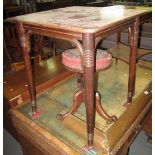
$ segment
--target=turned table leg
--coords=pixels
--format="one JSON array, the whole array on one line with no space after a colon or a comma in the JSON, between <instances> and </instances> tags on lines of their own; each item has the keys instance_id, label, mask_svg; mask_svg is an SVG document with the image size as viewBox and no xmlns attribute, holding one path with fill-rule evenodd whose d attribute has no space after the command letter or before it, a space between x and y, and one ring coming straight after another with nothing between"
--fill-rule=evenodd
<instances>
[{"instance_id":1,"label":"turned table leg","mask_svg":"<svg viewBox=\"0 0 155 155\"><path fill-rule=\"evenodd\" d=\"M30 40L29 36L30 37L28 33L27 34L21 22L18 22L17 25L17 30L19 38L20 44L22 48L24 56L25 66L26 70L26 74L28 85L29 90L30 94L31 101L32 105L32 114L35 114L37 110L36 98L36 94L34 80L32 73L31 61L29 53L30 51Z\"/></svg>"},{"instance_id":2,"label":"turned table leg","mask_svg":"<svg viewBox=\"0 0 155 155\"><path fill-rule=\"evenodd\" d=\"M95 120L95 113L94 96L95 96L94 89L94 55L95 41L94 34L90 34L84 33L82 36L82 40L84 56L84 81L85 97L86 111L87 129L87 133L88 145L91 146L93 145L94 132Z\"/></svg>"},{"instance_id":3,"label":"turned table leg","mask_svg":"<svg viewBox=\"0 0 155 155\"><path fill-rule=\"evenodd\" d=\"M134 94L135 88L135 80L136 68L136 64L137 48L138 41L139 25L139 18L137 18L134 24L133 31L131 31L131 40L130 55L130 60L129 64L130 62L129 69L129 75L128 86L128 90L127 103L132 103L132 98Z\"/></svg>"}]
</instances>

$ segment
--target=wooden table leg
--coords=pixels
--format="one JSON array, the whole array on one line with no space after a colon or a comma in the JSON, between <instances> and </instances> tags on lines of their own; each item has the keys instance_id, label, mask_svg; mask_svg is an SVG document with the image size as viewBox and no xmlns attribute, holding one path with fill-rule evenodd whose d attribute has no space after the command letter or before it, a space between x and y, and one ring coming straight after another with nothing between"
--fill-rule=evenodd
<instances>
[{"instance_id":1,"label":"wooden table leg","mask_svg":"<svg viewBox=\"0 0 155 155\"><path fill-rule=\"evenodd\" d=\"M136 18L136 20L134 24L133 31L131 31L131 40L130 55L130 60L129 64L130 62L129 69L129 75L128 86L128 90L127 103L132 103L132 98L134 94L135 88L135 78L136 68L136 64L137 48L138 41L139 25L139 18Z\"/></svg>"},{"instance_id":2,"label":"wooden table leg","mask_svg":"<svg viewBox=\"0 0 155 155\"><path fill-rule=\"evenodd\" d=\"M121 40L121 32L119 32L121 31L117 32L116 44L119 45Z\"/></svg>"},{"instance_id":3,"label":"wooden table leg","mask_svg":"<svg viewBox=\"0 0 155 155\"><path fill-rule=\"evenodd\" d=\"M8 58L11 64L13 62L12 58L10 54L10 53L7 48L5 38L3 34L3 45L4 51L6 54L6 55Z\"/></svg>"},{"instance_id":4,"label":"wooden table leg","mask_svg":"<svg viewBox=\"0 0 155 155\"><path fill-rule=\"evenodd\" d=\"M116 46L119 46L121 39L121 32L119 32L121 31L117 32L116 37ZM116 64L118 63L118 59L117 56L115 60Z\"/></svg>"},{"instance_id":5,"label":"wooden table leg","mask_svg":"<svg viewBox=\"0 0 155 155\"><path fill-rule=\"evenodd\" d=\"M131 38L132 30L133 30L130 26L128 29L128 43L130 46L131 42Z\"/></svg>"},{"instance_id":6,"label":"wooden table leg","mask_svg":"<svg viewBox=\"0 0 155 155\"><path fill-rule=\"evenodd\" d=\"M86 111L87 129L87 133L88 145L91 146L93 145L94 132L95 120L95 114L94 97L95 93L94 92L94 53L95 43L94 34L90 34L84 33L82 36L82 40L84 55L84 81L85 97Z\"/></svg>"},{"instance_id":7,"label":"wooden table leg","mask_svg":"<svg viewBox=\"0 0 155 155\"><path fill-rule=\"evenodd\" d=\"M35 114L37 110L36 98L36 94L34 80L32 73L31 61L29 53L30 51L30 40L29 36L30 37L28 33L25 32L27 31L25 31L23 26L21 22L18 22L17 25L17 30L21 46L23 51L24 57L25 62L26 74L28 85L29 90L30 94L31 101L32 105L32 114Z\"/></svg>"}]
</instances>

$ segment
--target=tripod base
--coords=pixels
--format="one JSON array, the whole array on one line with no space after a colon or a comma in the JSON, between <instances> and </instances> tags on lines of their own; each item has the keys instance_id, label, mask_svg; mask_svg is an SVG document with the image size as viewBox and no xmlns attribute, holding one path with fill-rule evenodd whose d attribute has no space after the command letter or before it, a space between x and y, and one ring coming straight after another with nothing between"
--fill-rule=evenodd
<instances>
[{"instance_id":1,"label":"tripod base","mask_svg":"<svg viewBox=\"0 0 155 155\"><path fill-rule=\"evenodd\" d=\"M83 101L84 103L84 90L82 90L84 89L80 90L77 92L75 94L73 98L73 104L69 111L67 113L63 114L59 114L57 115L57 119L61 120L65 119L68 115L73 114L77 111L80 106ZM101 101L100 96L98 92L97 91L95 96L96 100L96 112L104 119L109 123L111 123L117 120L117 117L113 115L114 116L111 116L105 112L105 111L101 105Z\"/></svg>"}]
</instances>

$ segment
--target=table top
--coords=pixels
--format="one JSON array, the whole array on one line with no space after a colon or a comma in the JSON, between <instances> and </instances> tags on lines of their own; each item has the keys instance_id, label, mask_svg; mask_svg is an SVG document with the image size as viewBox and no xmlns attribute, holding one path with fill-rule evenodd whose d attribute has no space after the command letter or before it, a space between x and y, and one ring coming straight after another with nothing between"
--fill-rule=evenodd
<instances>
[{"instance_id":1,"label":"table top","mask_svg":"<svg viewBox=\"0 0 155 155\"><path fill-rule=\"evenodd\" d=\"M86 32L90 33L94 33L116 25L125 21L131 20L138 16L140 16L148 12L151 12L151 8L145 7L138 7L130 6L116 5L118 6L102 7L91 7L75 6L69 7L50 10L46 11L23 15L7 19L7 21L20 21L27 25L35 26L42 27L40 26L51 28L53 28L65 30L71 30L77 32L86 33Z\"/></svg>"}]
</instances>

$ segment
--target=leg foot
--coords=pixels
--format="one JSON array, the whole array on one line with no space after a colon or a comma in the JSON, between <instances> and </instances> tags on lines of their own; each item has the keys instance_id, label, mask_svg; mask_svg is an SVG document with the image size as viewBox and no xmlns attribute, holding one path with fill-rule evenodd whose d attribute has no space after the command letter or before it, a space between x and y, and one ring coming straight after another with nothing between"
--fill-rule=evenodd
<instances>
[{"instance_id":1,"label":"leg foot","mask_svg":"<svg viewBox=\"0 0 155 155\"><path fill-rule=\"evenodd\" d=\"M100 96L98 92L96 92L96 110L101 117L105 119L108 123L111 123L117 120L117 117L113 115L114 116L111 116L105 112L106 111L102 108L100 100Z\"/></svg>"},{"instance_id":2,"label":"leg foot","mask_svg":"<svg viewBox=\"0 0 155 155\"><path fill-rule=\"evenodd\" d=\"M95 154L93 155L98 154L98 148L97 148L93 146L87 146L87 145L83 147L82 148L81 150L85 152L87 154Z\"/></svg>"},{"instance_id":3,"label":"leg foot","mask_svg":"<svg viewBox=\"0 0 155 155\"><path fill-rule=\"evenodd\" d=\"M126 108L127 108L132 104L129 102L127 102L122 105Z\"/></svg>"},{"instance_id":4,"label":"leg foot","mask_svg":"<svg viewBox=\"0 0 155 155\"><path fill-rule=\"evenodd\" d=\"M73 98L73 104L70 110L65 114L58 114L57 117L58 120L62 120L66 118L69 114L73 114L77 111L81 104L83 100L83 93L84 95L83 90L79 90L81 91L76 92Z\"/></svg>"},{"instance_id":5,"label":"leg foot","mask_svg":"<svg viewBox=\"0 0 155 155\"><path fill-rule=\"evenodd\" d=\"M35 119L40 116L43 112L41 109L37 109L35 113L33 114L32 114L31 118L34 119Z\"/></svg>"}]
</instances>

